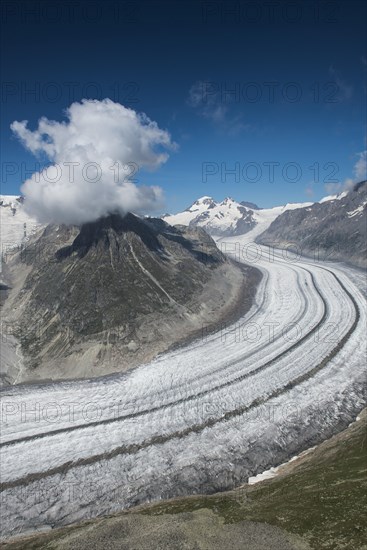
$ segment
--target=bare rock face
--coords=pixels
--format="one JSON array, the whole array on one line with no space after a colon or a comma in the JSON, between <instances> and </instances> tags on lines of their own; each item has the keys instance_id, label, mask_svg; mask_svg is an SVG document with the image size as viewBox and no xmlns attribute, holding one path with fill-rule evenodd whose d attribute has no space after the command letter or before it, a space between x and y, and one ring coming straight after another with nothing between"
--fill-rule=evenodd
<instances>
[{"instance_id":1,"label":"bare rock face","mask_svg":"<svg viewBox=\"0 0 367 550\"><path fill-rule=\"evenodd\" d=\"M274 220L267 230L258 237L257 241L262 244L277 247L283 247L311 257L318 261L328 260L333 261L343 261L355 266L365 268L367 263L367 181L362 181L354 186L354 188L342 197L315 204L306 208L286 211Z\"/></svg>"},{"instance_id":2,"label":"bare rock face","mask_svg":"<svg viewBox=\"0 0 367 550\"><path fill-rule=\"evenodd\" d=\"M155 355L221 313L236 296L243 283L243 273L224 258L209 235L201 228L172 227L160 219L148 218L142 219L129 213L124 218L116 213L95 222L80 226L49 226L9 263L9 277L13 287L5 304L4 315L13 326L24 358L23 379L92 376L123 370Z\"/></svg>"}]
</instances>

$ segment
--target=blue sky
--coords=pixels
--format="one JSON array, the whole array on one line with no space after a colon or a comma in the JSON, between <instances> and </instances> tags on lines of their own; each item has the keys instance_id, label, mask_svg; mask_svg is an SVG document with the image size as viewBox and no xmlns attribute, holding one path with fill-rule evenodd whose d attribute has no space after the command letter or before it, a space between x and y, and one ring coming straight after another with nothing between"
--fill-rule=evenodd
<instances>
[{"instance_id":1,"label":"blue sky","mask_svg":"<svg viewBox=\"0 0 367 550\"><path fill-rule=\"evenodd\" d=\"M163 188L166 202L164 210L174 212L184 209L199 196L209 195L219 200L229 195L238 200L252 201L264 207L285 203L319 199L330 192L340 190L348 178L356 178L355 166L366 146L366 58L365 3L354 1L204 2L82 2L3 2L2 67L1 112L2 194L18 193L23 180L37 168L37 161L11 133L10 123L27 119L32 130L42 116L59 121L64 120L64 111L74 100L110 98L147 115L170 134L177 147L163 166L153 172L138 170L137 184L157 185Z\"/></svg>"}]
</instances>

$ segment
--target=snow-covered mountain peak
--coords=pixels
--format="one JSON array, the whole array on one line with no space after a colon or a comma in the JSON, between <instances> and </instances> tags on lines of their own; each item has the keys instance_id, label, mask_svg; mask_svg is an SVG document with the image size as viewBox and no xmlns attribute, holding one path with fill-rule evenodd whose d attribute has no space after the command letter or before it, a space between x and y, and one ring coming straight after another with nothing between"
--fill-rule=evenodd
<instances>
[{"instance_id":1,"label":"snow-covered mountain peak","mask_svg":"<svg viewBox=\"0 0 367 550\"><path fill-rule=\"evenodd\" d=\"M211 197L207 196L203 196L195 201L186 211L195 212L199 210L204 210L208 208L214 208L218 203Z\"/></svg>"},{"instance_id":2,"label":"snow-covered mountain peak","mask_svg":"<svg viewBox=\"0 0 367 550\"><path fill-rule=\"evenodd\" d=\"M259 209L256 204L243 202L239 203L231 197L226 197L223 201L219 202L210 197L202 197L196 201L186 211L173 215L166 215L162 218L171 225L186 225L194 227L198 226L204 228L210 235L218 237L239 235L244 234L253 229L257 226L266 227L279 215L285 210L294 209L310 206L313 203L293 203L269 209Z\"/></svg>"},{"instance_id":3,"label":"snow-covered mountain peak","mask_svg":"<svg viewBox=\"0 0 367 550\"><path fill-rule=\"evenodd\" d=\"M206 196L202 196L195 202L199 203L203 203L206 204L210 202L215 202L213 198L214 197Z\"/></svg>"}]
</instances>

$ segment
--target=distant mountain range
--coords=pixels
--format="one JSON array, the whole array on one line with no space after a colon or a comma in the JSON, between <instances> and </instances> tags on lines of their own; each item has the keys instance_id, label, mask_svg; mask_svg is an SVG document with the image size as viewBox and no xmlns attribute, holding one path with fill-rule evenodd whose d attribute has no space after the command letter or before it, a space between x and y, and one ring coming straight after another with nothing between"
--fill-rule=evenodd
<instances>
[{"instance_id":1,"label":"distant mountain range","mask_svg":"<svg viewBox=\"0 0 367 550\"><path fill-rule=\"evenodd\" d=\"M216 238L242 235L252 231L252 237L265 245L276 240L280 246L292 242L298 247L301 245L304 254L314 254L317 249L322 254L329 254L329 258L338 260L347 259L356 265L364 266L365 262L360 257L365 251L364 245L366 225L366 181L356 185L351 191L325 197L319 202L292 203L267 209L259 208L256 204L244 201L238 202L227 196L221 203L208 196L201 197L183 212L165 215L161 218L171 226L179 225L203 229L210 235ZM0 196L0 213L2 253L13 246L26 243L35 232L43 226L26 214L23 197L11 196Z\"/></svg>"},{"instance_id":2,"label":"distant mountain range","mask_svg":"<svg viewBox=\"0 0 367 550\"><path fill-rule=\"evenodd\" d=\"M293 250L302 254L313 257L318 260L343 261L359 267L367 267L367 181L362 181L357 184L349 191L333 197L328 197L319 203L315 203L305 208L285 212L275 219L271 224L257 239L258 243L279 247L286 246L288 250Z\"/></svg>"},{"instance_id":3,"label":"distant mountain range","mask_svg":"<svg viewBox=\"0 0 367 550\"><path fill-rule=\"evenodd\" d=\"M256 204L245 202L238 202L229 197L225 198L221 203L208 196L204 196L199 199L183 212L172 215L166 215L162 218L171 225L185 225L191 227L200 227L204 229L211 235L217 237L224 237L242 235L255 228L258 224L262 225L268 223L287 210L291 210L309 206L313 203L291 203L284 206L275 207L270 209L260 209Z\"/></svg>"},{"instance_id":4,"label":"distant mountain range","mask_svg":"<svg viewBox=\"0 0 367 550\"><path fill-rule=\"evenodd\" d=\"M354 186L351 190L323 198L320 202L292 203L268 209L260 209L254 204L243 202L239 203L228 197L221 202L217 202L213 198L206 196L199 199L183 212L173 215L165 215L164 220L173 225L185 225L191 227L202 227L215 238L237 236L252 231L251 235L256 242L274 247L283 247L320 260L343 261L359 267L367 267L367 182L363 181Z\"/></svg>"}]
</instances>

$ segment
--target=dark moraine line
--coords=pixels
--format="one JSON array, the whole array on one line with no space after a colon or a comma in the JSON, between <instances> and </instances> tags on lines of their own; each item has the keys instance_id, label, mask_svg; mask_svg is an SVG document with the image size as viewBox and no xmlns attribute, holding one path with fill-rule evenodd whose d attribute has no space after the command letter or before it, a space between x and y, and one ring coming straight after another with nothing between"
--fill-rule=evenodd
<instances>
[{"instance_id":1,"label":"dark moraine line","mask_svg":"<svg viewBox=\"0 0 367 550\"><path fill-rule=\"evenodd\" d=\"M266 398L260 398L256 399L250 404L228 412L224 414L219 419L211 419L205 422L190 427L184 430L175 432L165 436L156 436L147 441L140 444L124 445L116 448L112 451L77 460L76 462L69 461L55 468L42 472L33 473L13 481L7 482L0 484L1 491L29 484L35 481L60 473L64 473L70 469L80 466L93 464L102 460L108 460L121 454L126 454L130 455L135 454L142 450L154 445L162 445L167 442L174 439L181 439L193 433L199 433L205 429L210 428L218 424L242 415L250 410L286 393L291 389L311 378L325 367L329 362L342 348L348 340L354 331L360 318L360 312L359 307L355 299L335 274L325 268L321 268L332 274L338 283L350 299L354 306L356 315L353 323L345 335L330 353L316 366L305 374L301 375L290 382L280 389L275 391Z\"/></svg>"},{"instance_id":2,"label":"dark moraine line","mask_svg":"<svg viewBox=\"0 0 367 550\"><path fill-rule=\"evenodd\" d=\"M144 410L102 420L97 420L93 422L61 428L8 441L0 443L0 448L6 447L33 440L40 439L57 435L61 433L67 433L101 425L106 425L147 415L158 411L167 409L173 406L192 401L199 398L249 378L268 368L276 362L279 358L284 356L292 351L317 330L318 330L325 320L327 313L327 304L316 285L312 273L304 268L302 268L310 274L313 285L317 293L321 298L324 307L323 316L314 328L306 334L298 341L269 361L253 370L236 377L229 381L220 384L192 395ZM225 367L209 372L211 373L195 378L196 382L211 376L216 372L221 371L225 372L227 367ZM239 364L252 356L249 354L240 360L230 364L229 367ZM307 306L305 305L299 318L302 318ZM306 296L303 290L299 288L306 302L307 302ZM266 343L256 351L259 351L267 347ZM151 397L159 397L159 392ZM130 405L127 402L126 406Z\"/></svg>"}]
</instances>

